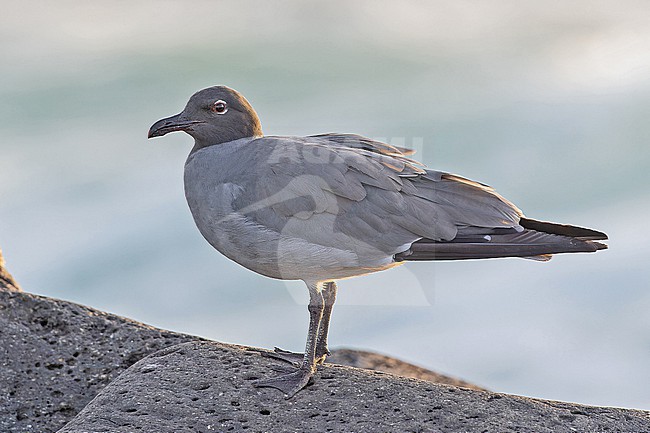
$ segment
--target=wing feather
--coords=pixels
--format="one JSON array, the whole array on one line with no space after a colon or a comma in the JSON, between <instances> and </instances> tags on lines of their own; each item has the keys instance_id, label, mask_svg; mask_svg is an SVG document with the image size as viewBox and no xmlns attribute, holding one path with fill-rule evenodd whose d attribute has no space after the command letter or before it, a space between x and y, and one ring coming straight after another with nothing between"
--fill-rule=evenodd
<instances>
[{"instance_id":1,"label":"wing feather","mask_svg":"<svg viewBox=\"0 0 650 433\"><path fill-rule=\"evenodd\" d=\"M257 152L256 163L250 168L255 174L239 198L245 213L257 223L288 236L295 236L320 245L348 248L360 254L394 254L406 250L410 244L421 238L449 241L455 238L459 230L465 230L469 227L516 227L522 212L487 186L455 175L426 169L421 164L409 159L399 148L358 136L342 134L325 134L311 137L263 137L251 142ZM262 203L256 207L250 203Z\"/></svg>"}]
</instances>

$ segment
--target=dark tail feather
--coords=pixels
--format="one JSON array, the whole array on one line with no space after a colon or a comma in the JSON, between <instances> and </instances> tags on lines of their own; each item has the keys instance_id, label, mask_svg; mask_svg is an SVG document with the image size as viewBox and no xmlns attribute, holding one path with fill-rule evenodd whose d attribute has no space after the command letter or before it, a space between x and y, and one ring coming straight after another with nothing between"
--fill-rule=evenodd
<instances>
[{"instance_id":1,"label":"dark tail feather","mask_svg":"<svg viewBox=\"0 0 650 433\"><path fill-rule=\"evenodd\" d=\"M582 240L607 240L608 237L605 233L590 229L574 226L548 222L539 221L525 218L521 218L519 222L520 225L527 229L552 234L566 236L576 238Z\"/></svg>"},{"instance_id":2,"label":"dark tail feather","mask_svg":"<svg viewBox=\"0 0 650 433\"><path fill-rule=\"evenodd\" d=\"M422 239L412 244L409 250L395 255L395 261L446 260L480 259L506 257L517 257L532 258L540 260L549 260L549 254L583 252L593 252L607 248L607 245L587 239L587 237L599 236L595 239L608 239L603 233L583 228L526 220L539 226L550 227L549 232L545 232L527 229L522 232L512 232L501 234L459 236L452 241L436 241L429 239ZM581 236L572 237L555 233L562 230L566 233L571 232ZM522 221L522 226L526 227Z\"/></svg>"}]
</instances>

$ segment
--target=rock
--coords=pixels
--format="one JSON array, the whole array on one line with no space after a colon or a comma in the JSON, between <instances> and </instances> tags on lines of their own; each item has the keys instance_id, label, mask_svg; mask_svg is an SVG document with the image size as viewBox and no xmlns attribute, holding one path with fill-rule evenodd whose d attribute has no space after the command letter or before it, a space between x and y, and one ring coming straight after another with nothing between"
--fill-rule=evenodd
<instances>
[{"instance_id":1,"label":"rock","mask_svg":"<svg viewBox=\"0 0 650 433\"><path fill-rule=\"evenodd\" d=\"M55 432L70 420L103 388L136 361L163 348L201 338L158 329L124 318L72 303L18 291L18 286L6 271L0 283L0 433ZM371 353L343 350L334 352L334 358L339 362L408 375L415 371L420 376L428 371L395 359ZM454 380L428 372L431 378L438 377L444 381Z\"/></svg>"},{"instance_id":2,"label":"rock","mask_svg":"<svg viewBox=\"0 0 650 433\"><path fill-rule=\"evenodd\" d=\"M196 341L173 346L146 357L131 367L110 384L67 425L58 433L104 432L125 433L134 431L164 433L191 432L403 432L576 432L650 432L650 412L587 406L527 398L461 388L348 367L325 365L317 373L315 383L299 393L292 400L285 400L278 390L254 388L251 383L254 379L274 374L272 370L282 366L282 362L261 357L257 350L212 342Z\"/></svg>"},{"instance_id":3,"label":"rock","mask_svg":"<svg viewBox=\"0 0 650 433\"><path fill-rule=\"evenodd\" d=\"M409 377L438 383L463 387L479 390L486 390L478 386L453 377L434 372L418 366L383 355L367 351L344 349L333 350L327 361L330 363L355 367L364 369L382 371L405 377Z\"/></svg>"},{"instance_id":4,"label":"rock","mask_svg":"<svg viewBox=\"0 0 650 433\"><path fill-rule=\"evenodd\" d=\"M284 400L278 390L252 388L251 379L270 375L283 364L261 356L258 349L209 342L196 337L158 329L124 318L72 303L22 292L5 268L0 256L0 433L54 432L70 421L61 431L79 433L104 431L199 432L222 431L391 431L400 432L545 431L634 432L650 431L650 413L644 411L593 407L512 396L465 388L476 386L380 355L344 349L336 351L330 359L337 362L465 386L461 388L383 373L327 364L320 369L315 382L291 400Z\"/></svg>"},{"instance_id":5,"label":"rock","mask_svg":"<svg viewBox=\"0 0 650 433\"><path fill-rule=\"evenodd\" d=\"M39 296L0 287L0 433L53 432L60 428L85 406L99 391L135 362L147 355L178 343L198 339L194 337L161 330L126 319L72 303Z\"/></svg>"}]
</instances>

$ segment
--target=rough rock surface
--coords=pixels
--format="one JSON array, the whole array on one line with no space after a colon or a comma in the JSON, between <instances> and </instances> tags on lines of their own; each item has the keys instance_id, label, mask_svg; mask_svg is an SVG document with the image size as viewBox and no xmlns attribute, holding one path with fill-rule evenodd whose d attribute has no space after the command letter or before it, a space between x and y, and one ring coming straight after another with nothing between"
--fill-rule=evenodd
<instances>
[{"instance_id":1,"label":"rough rock surface","mask_svg":"<svg viewBox=\"0 0 650 433\"><path fill-rule=\"evenodd\" d=\"M0 288L0 433L51 432L61 427L79 411L103 388L129 366L145 356L163 348L198 338L161 330L72 303Z\"/></svg>"},{"instance_id":2,"label":"rough rock surface","mask_svg":"<svg viewBox=\"0 0 650 433\"><path fill-rule=\"evenodd\" d=\"M276 389L254 389L249 382L254 378L268 376L271 368L281 368L282 364L259 355L260 350L205 341L200 338L166 331L69 302L23 293L5 268L0 252L0 433L46 433L56 431L73 418L62 432L132 432L289 431L456 432L529 431L650 432L650 412L594 407L524 398L435 384L430 382L327 364L318 372L316 383L286 402ZM344 349L333 352L331 361L468 387L472 385L381 355Z\"/></svg>"},{"instance_id":3,"label":"rough rock surface","mask_svg":"<svg viewBox=\"0 0 650 433\"><path fill-rule=\"evenodd\" d=\"M478 386L459 379L431 371L426 369L388 356L366 351L346 349L339 349L333 351L327 359L328 363L350 366L365 369L386 372L401 376L425 380L432 382L469 388L479 390L486 390Z\"/></svg>"},{"instance_id":4,"label":"rough rock surface","mask_svg":"<svg viewBox=\"0 0 650 433\"><path fill-rule=\"evenodd\" d=\"M108 386L65 427L59 433L104 432L155 432L159 433L247 431L256 432L559 432L650 432L650 412L584 406L473 390L341 366L326 365L317 373L315 383L287 401L278 390L254 388L251 383L254 379L272 374L272 369L281 367L281 362L262 357L257 350L211 342L197 341L174 346L146 357L131 367Z\"/></svg>"},{"instance_id":5,"label":"rough rock surface","mask_svg":"<svg viewBox=\"0 0 650 433\"><path fill-rule=\"evenodd\" d=\"M71 419L110 382L139 359L163 348L187 341L201 340L197 337L180 334L154 328L137 322L72 303L18 291L17 285L6 271L0 267L0 433L53 432L60 428ZM387 371L406 376L417 373L421 377L423 369L391 358L366 352L345 350L338 362ZM454 384L452 379L429 371L430 379Z\"/></svg>"}]
</instances>

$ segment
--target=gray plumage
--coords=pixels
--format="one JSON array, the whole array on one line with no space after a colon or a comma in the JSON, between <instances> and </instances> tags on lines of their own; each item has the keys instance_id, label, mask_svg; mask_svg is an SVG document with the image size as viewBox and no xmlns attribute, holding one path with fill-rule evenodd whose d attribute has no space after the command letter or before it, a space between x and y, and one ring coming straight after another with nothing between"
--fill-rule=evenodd
<instances>
[{"instance_id":1,"label":"gray plumage","mask_svg":"<svg viewBox=\"0 0 650 433\"><path fill-rule=\"evenodd\" d=\"M289 375L258 382L258 386L273 386L291 396L304 386L326 354L327 326L336 291L333 281L390 268L408 260L453 260L502 257L524 257L547 261L551 254L567 252L592 252L607 246L596 241L608 238L604 233L582 228L526 219L518 208L488 186L451 174L429 169L408 157L409 151L353 134L323 134L305 137L263 136L259 120L251 105L236 91L221 85L196 92L180 114L157 122L150 129L149 138L181 129L195 138L195 144L185 164L185 187L186 197L197 227L210 244L227 257L255 272L274 278L305 281L310 291L310 334L299 370ZM277 349L276 357L294 361L297 355Z\"/></svg>"}]
</instances>

